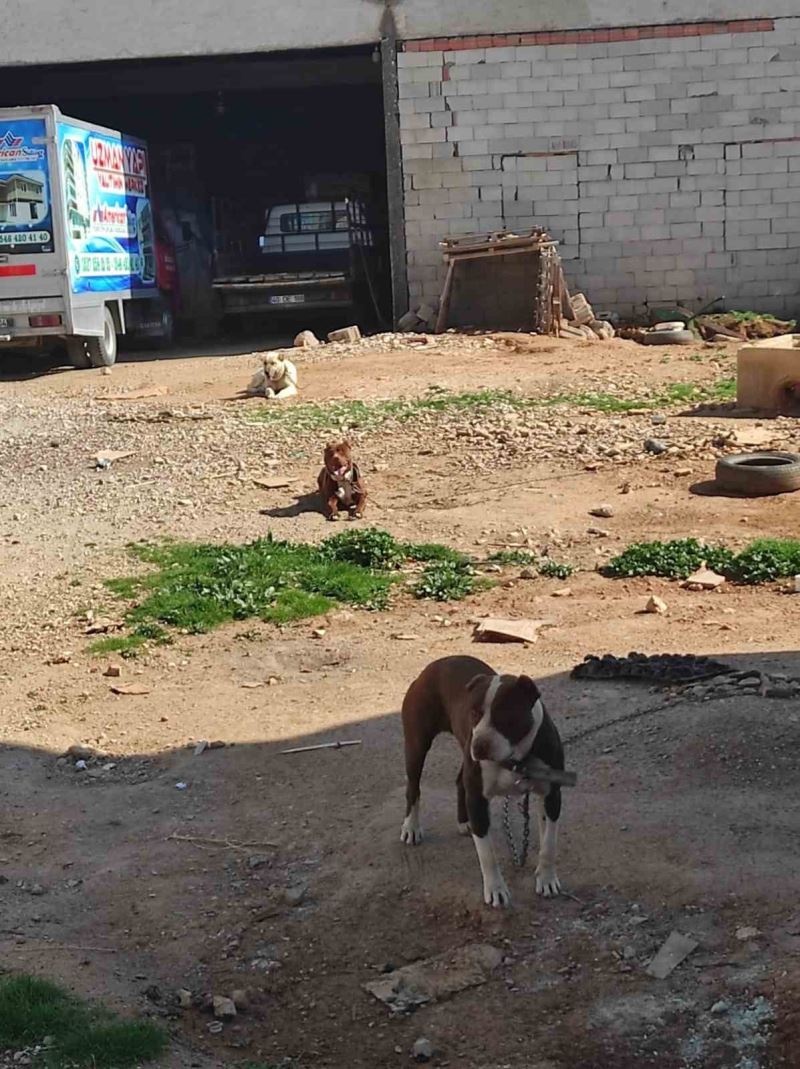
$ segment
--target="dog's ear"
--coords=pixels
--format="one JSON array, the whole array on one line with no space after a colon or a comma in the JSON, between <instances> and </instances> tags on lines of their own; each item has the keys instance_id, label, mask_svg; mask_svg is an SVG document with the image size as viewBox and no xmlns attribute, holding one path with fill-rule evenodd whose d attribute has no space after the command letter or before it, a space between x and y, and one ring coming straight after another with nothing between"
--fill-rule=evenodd
<instances>
[{"instance_id":1,"label":"dog's ear","mask_svg":"<svg viewBox=\"0 0 800 1069\"><path fill-rule=\"evenodd\" d=\"M540 692L535 682L529 677L521 674L518 678L516 686L518 690L524 694L526 698L532 704L536 702L540 697Z\"/></svg>"},{"instance_id":2,"label":"dog's ear","mask_svg":"<svg viewBox=\"0 0 800 1069\"><path fill-rule=\"evenodd\" d=\"M469 692L472 693L483 683L489 678L486 674L477 674L467 682L465 689Z\"/></svg>"}]
</instances>

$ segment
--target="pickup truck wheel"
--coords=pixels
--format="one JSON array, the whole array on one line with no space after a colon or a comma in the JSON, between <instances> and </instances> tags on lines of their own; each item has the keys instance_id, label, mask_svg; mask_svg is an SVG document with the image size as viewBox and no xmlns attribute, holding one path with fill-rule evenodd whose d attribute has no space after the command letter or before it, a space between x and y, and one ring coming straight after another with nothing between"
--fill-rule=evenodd
<instances>
[{"instance_id":1,"label":"pickup truck wheel","mask_svg":"<svg viewBox=\"0 0 800 1069\"><path fill-rule=\"evenodd\" d=\"M102 338L86 338L86 349L90 363L92 367L110 367L115 364L117 355L117 337L113 317L107 307L104 312L104 332Z\"/></svg>"},{"instance_id":2,"label":"pickup truck wheel","mask_svg":"<svg viewBox=\"0 0 800 1069\"><path fill-rule=\"evenodd\" d=\"M66 339L66 348L68 360L71 366L77 369L89 369L92 365L87 353L85 339L80 337L71 337Z\"/></svg>"}]
</instances>

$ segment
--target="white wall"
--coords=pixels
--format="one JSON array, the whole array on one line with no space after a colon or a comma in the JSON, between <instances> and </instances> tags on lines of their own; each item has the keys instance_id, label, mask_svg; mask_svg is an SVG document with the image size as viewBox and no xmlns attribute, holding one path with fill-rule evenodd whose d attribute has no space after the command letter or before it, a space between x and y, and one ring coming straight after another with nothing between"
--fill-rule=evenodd
<instances>
[{"instance_id":1,"label":"white wall","mask_svg":"<svg viewBox=\"0 0 800 1069\"><path fill-rule=\"evenodd\" d=\"M393 9L401 38L409 38L656 23L704 18L750 18L793 14L798 0L708 0L699 6L696 0L525 0L293 0L292 4L277 0L189 0L0 0L0 66L252 52L363 44L378 41L386 4Z\"/></svg>"},{"instance_id":2,"label":"white wall","mask_svg":"<svg viewBox=\"0 0 800 1069\"><path fill-rule=\"evenodd\" d=\"M565 270L572 290L584 289L597 310L641 311L644 302L689 305L725 294L730 305L794 314L800 304L800 17L775 20L774 30L553 45L502 46L448 51L409 51L400 55L400 103L411 306L436 301L444 278L439 241L446 236L543 225L560 241Z\"/></svg>"}]
</instances>

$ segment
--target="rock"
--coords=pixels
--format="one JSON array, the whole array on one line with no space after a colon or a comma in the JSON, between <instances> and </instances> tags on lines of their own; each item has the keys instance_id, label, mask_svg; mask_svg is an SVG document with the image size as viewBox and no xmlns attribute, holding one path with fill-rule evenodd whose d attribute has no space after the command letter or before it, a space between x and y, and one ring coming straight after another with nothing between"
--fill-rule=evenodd
<instances>
[{"instance_id":1,"label":"rock","mask_svg":"<svg viewBox=\"0 0 800 1069\"><path fill-rule=\"evenodd\" d=\"M610 518L614 516L614 511L612 507L608 505L601 505L589 510L590 515L600 518Z\"/></svg>"},{"instance_id":2,"label":"rock","mask_svg":"<svg viewBox=\"0 0 800 1069\"><path fill-rule=\"evenodd\" d=\"M95 757L97 752L92 748L81 744L74 744L67 749L65 756L71 757L77 760L87 761Z\"/></svg>"},{"instance_id":3,"label":"rock","mask_svg":"<svg viewBox=\"0 0 800 1069\"><path fill-rule=\"evenodd\" d=\"M399 332L414 332L418 330L422 321L415 312L409 311L399 318L397 325Z\"/></svg>"},{"instance_id":4,"label":"rock","mask_svg":"<svg viewBox=\"0 0 800 1069\"><path fill-rule=\"evenodd\" d=\"M192 993L187 989L178 989L176 995L179 1008L184 1009L191 1009L193 1004Z\"/></svg>"},{"instance_id":5,"label":"rock","mask_svg":"<svg viewBox=\"0 0 800 1069\"><path fill-rule=\"evenodd\" d=\"M666 452L669 448L668 444L660 440L651 438L645 440L644 445L645 452L655 455L660 455Z\"/></svg>"},{"instance_id":6,"label":"rock","mask_svg":"<svg viewBox=\"0 0 800 1069\"><path fill-rule=\"evenodd\" d=\"M709 1012L714 1015L721 1015L727 1013L729 1009L729 1003L724 1000L719 1000L712 1005Z\"/></svg>"},{"instance_id":7,"label":"rock","mask_svg":"<svg viewBox=\"0 0 800 1069\"><path fill-rule=\"evenodd\" d=\"M327 629L323 627L319 627L314 629L313 629L311 633L313 638L320 639L325 636Z\"/></svg>"},{"instance_id":8,"label":"rock","mask_svg":"<svg viewBox=\"0 0 800 1069\"><path fill-rule=\"evenodd\" d=\"M745 942L757 938L761 933L757 927L751 926L741 926L735 930L735 936L737 940Z\"/></svg>"},{"instance_id":9,"label":"rock","mask_svg":"<svg viewBox=\"0 0 800 1069\"><path fill-rule=\"evenodd\" d=\"M666 602L656 595L652 595L648 600L645 607L644 612L648 614L658 614L663 615L667 613L668 609Z\"/></svg>"},{"instance_id":10,"label":"rock","mask_svg":"<svg viewBox=\"0 0 800 1069\"><path fill-rule=\"evenodd\" d=\"M654 425L665 425L667 422L667 417L663 414L659 413L655 413L651 415L651 423Z\"/></svg>"},{"instance_id":11,"label":"rock","mask_svg":"<svg viewBox=\"0 0 800 1069\"><path fill-rule=\"evenodd\" d=\"M568 597L572 596L572 589L569 587L565 587L551 592L551 596L559 598Z\"/></svg>"},{"instance_id":12,"label":"rock","mask_svg":"<svg viewBox=\"0 0 800 1069\"><path fill-rule=\"evenodd\" d=\"M596 527L588 527L586 533L595 537L604 538L608 538L611 533L604 529Z\"/></svg>"},{"instance_id":13,"label":"rock","mask_svg":"<svg viewBox=\"0 0 800 1069\"><path fill-rule=\"evenodd\" d=\"M673 930L664 942L645 970L648 974L658 979L665 979L698 945L698 941L677 931Z\"/></svg>"},{"instance_id":14,"label":"rock","mask_svg":"<svg viewBox=\"0 0 800 1069\"><path fill-rule=\"evenodd\" d=\"M112 678L119 678L121 675L121 667L118 665L111 664L113 665L108 665L104 671L104 676Z\"/></svg>"},{"instance_id":15,"label":"rock","mask_svg":"<svg viewBox=\"0 0 800 1069\"><path fill-rule=\"evenodd\" d=\"M476 641L535 643L538 639L541 628L554 626L553 621L543 619L509 620L493 618L488 618L481 621L475 628L474 637Z\"/></svg>"},{"instance_id":16,"label":"rock","mask_svg":"<svg viewBox=\"0 0 800 1069\"><path fill-rule=\"evenodd\" d=\"M602 340L609 340L615 337L616 332L612 324L606 321L595 319L589 325L590 329L594 332L596 336Z\"/></svg>"},{"instance_id":17,"label":"rock","mask_svg":"<svg viewBox=\"0 0 800 1069\"><path fill-rule=\"evenodd\" d=\"M295 907L301 904L305 898L308 890L307 884L299 882L285 889L284 894L284 899L287 905Z\"/></svg>"},{"instance_id":18,"label":"rock","mask_svg":"<svg viewBox=\"0 0 800 1069\"><path fill-rule=\"evenodd\" d=\"M219 1019L231 1019L237 1017L237 1011L235 1003L231 998L223 996L215 995L213 998L213 1012L215 1017Z\"/></svg>"},{"instance_id":19,"label":"rock","mask_svg":"<svg viewBox=\"0 0 800 1069\"><path fill-rule=\"evenodd\" d=\"M718 574L709 569L703 565L685 580L682 585L685 589L694 590L711 590L719 588L726 582L725 577Z\"/></svg>"},{"instance_id":20,"label":"rock","mask_svg":"<svg viewBox=\"0 0 800 1069\"><path fill-rule=\"evenodd\" d=\"M535 579L539 577L538 569L527 565L526 567L522 568L519 574L521 579Z\"/></svg>"},{"instance_id":21,"label":"rock","mask_svg":"<svg viewBox=\"0 0 800 1069\"><path fill-rule=\"evenodd\" d=\"M253 870L263 867L269 864L269 858L264 855L251 855L248 859L247 863L249 868Z\"/></svg>"},{"instance_id":22,"label":"rock","mask_svg":"<svg viewBox=\"0 0 800 1069\"><path fill-rule=\"evenodd\" d=\"M304 330L296 336L293 343L294 347L303 348L312 348L321 345L320 341L312 331L308 330Z\"/></svg>"},{"instance_id":23,"label":"rock","mask_svg":"<svg viewBox=\"0 0 800 1069\"><path fill-rule=\"evenodd\" d=\"M237 989L231 992L231 998L237 1010L245 1010L249 1008L250 1001L248 991L245 989Z\"/></svg>"},{"instance_id":24,"label":"rock","mask_svg":"<svg viewBox=\"0 0 800 1069\"><path fill-rule=\"evenodd\" d=\"M361 341L362 336L359 327L355 325L330 332L327 337L330 342L356 343Z\"/></svg>"},{"instance_id":25,"label":"rock","mask_svg":"<svg viewBox=\"0 0 800 1069\"><path fill-rule=\"evenodd\" d=\"M411 1057L418 1063L427 1063L432 1059L434 1051L432 1043L426 1038L421 1037L416 1040L411 1049Z\"/></svg>"}]
</instances>

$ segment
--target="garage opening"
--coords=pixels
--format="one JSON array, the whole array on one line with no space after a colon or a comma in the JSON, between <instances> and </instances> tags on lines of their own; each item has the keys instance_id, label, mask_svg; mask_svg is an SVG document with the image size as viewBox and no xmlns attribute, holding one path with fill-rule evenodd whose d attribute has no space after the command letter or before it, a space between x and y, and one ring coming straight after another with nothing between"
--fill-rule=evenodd
<instances>
[{"instance_id":1,"label":"garage opening","mask_svg":"<svg viewBox=\"0 0 800 1069\"><path fill-rule=\"evenodd\" d=\"M391 321L383 96L379 50L359 49L15 69L0 81L0 106L56 103L67 116L102 124L148 141L158 238L171 265L174 315L180 332L198 337L271 333L287 335L308 327L324 330L356 322L366 330L384 327Z\"/></svg>"}]
</instances>

